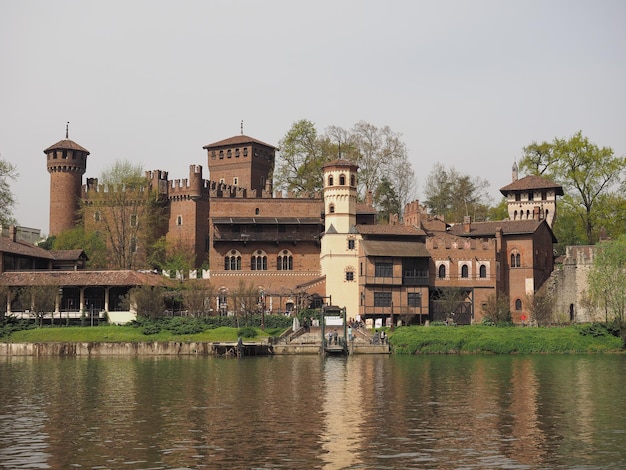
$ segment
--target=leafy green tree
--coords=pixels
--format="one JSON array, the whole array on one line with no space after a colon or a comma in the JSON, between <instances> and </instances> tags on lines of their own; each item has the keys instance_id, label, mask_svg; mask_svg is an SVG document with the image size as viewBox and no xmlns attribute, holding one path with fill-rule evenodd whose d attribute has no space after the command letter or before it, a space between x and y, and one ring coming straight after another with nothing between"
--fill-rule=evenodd
<instances>
[{"instance_id":1,"label":"leafy green tree","mask_svg":"<svg viewBox=\"0 0 626 470\"><path fill-rule=\"evenodd\" d=\"M12 211L15 204L14 196L10 188L8 180L14 180L17 178L18 174L14 165L3 159L0 154L0 225L8 225L15 224L15 220L12 215Z\"/></svg>"},{"instance_id":2,"label":"leafy green tree","mask_svg":"<svg viewBox=\"0 0 626 470\"><path fill-rule=\"evenodd\" d=\"M175 272L187 273L194 268L195 260L195 254L180 242L175 243L167 240L165 236L158 239L152 246L149 254L148 261L154 268L170 273Z\"/></svg>"},{"instance_id":3,"label":"leafy green tree","mask_svg":"<svg viewBox=\"0 0 626 470\"><path fill-rule=\"evenodd\" d=\"M562 185L566 195L562 200L562 205L569 205L577 216L584 230L587 244L593 244L597 237L597 228L605 224L599 218L599 202L603 196L610 194L620 182L625 173L626 157L616 157L610 147L599 147L591 142L580 131L568 139L555 138L552 143L544 142L540 144L534 142L524 149L524 156L520 162L519 168L531 174L543 175Z\"/></svg>"},{"instance_id":4,"label":"leafy green tree","mask_svg":"<svg viewBox=\"0 0 626 470\"><path fill-rule=\"evenodd\" d=\"M600 243L597 247L594 255L593 264L588 277L588 296L592 305L604 312L606 321L615 321L623 329L625 325L626 315L626 235L622 235L617 239Z\"/></svg>"},{"instance_id":5,"label":"leafy green tree","mask_svg":"<svg viewBox=\"0 0 626 470\"><path fill-rule=\"evenodd\" d=\"M398 196L401 210L407 202L415 199L415 177L409 161L405 145L398 134L394 132L387 126L380 128L360 120L350 131L337 126L329 126L323 134L318 133L313 122L304 119L294 123L286 135L279 143L281 149L274 177L275 187L297 193L308 192L310 193L323 190L322 169L323 165L335 159L340 158L355 162L359 167L358 191L360 200L364 200L368 191L376 192L384 176L390 182Z\"/></svg>"},{"instance_id":6,"label":"leafy green tree","mask_svg":"<svg viewBox=\"0 0 626 470\"><path fill-rule=\"evenodd\" d=\"M558 217L554 225L553 230L555 236L558 241L554 246L554 250L557 255L564 255L566 251L566 246L586 245L586 235L575 208L570 204L563 204L559 206Z\"/></svg>"},{"instance_id":7,"label":"leafy green tree","mask_svg":"<svg viewBox=\"0 0 626 470\"><path fill-rule=\"evenodd\" d=\"M494 221L505 220L509 218L508 209L508 203L507 199L503 197L498 203L494 206L489 207L487 211L487 220Z\"/></svg>"},{"instance_id":8,"label":"leafy green tree","mask_svg":"<svg viewBox=\"0 0 626 470\"><path fill-rule=\"evenodd\" d=\"M464 216L471 216L473 220L481 221L487 219L489 210L489 198L487 194L488 183L485 179L478 177L473 178L468 175L461 173L453 167L447 168L440 163L436 163L427 178L424 189L425 203L432 215L442 215L449 222L462 222Z\"/></svg>"},{"instance_id":9,"label":"leafy green tree","mask_svg":"<svg viewBox=\"0 0 626 470\"><path fill-rule=\"evenodd\" d=\"M89 259L87 263L90 268L95 269L103 268L107 266L107 252L105 240L100 232L94 232L86 233L83 225L79 225L71 229L65 231L52 238L52 249L57 250L66 250L79 249L84 250Z\"/></svg>"},{"instance_id":10,"label":"leafy green tree","mask_svg":"<svg viewBox=\"0 0 626 470\"><path fill-rule=\"evenodd\" d=\"M292 127L279 142L280 153L277 167L274 176L274 183L277 188L289 191L294 191L296 194L319 191L323 188L322 166L331 160L332 154L327 153L327 140L319 136L313 122L303 119L293 123Z\"/></svg>"},{"instance_id":11,"label":"leafy green tree","mask_svg":"<svg viewBox=\"0 0 626 470\"><path fill-rule=\"evenodd\" d=\"M377 188L373 195L374 204L378 212L377 216L380 223L388 223L391 214L395 214L400 215L401 213L400 201L394 187L387 178L383 177Z\"/></svg>"}]
</instances>

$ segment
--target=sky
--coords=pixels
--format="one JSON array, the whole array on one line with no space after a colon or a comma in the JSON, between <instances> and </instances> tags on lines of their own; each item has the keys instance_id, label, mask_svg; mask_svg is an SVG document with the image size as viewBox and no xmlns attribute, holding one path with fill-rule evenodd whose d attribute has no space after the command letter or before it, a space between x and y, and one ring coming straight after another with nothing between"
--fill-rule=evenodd
<instances>
[{"instance_id":1,"label":"sky","mask_svg":"<svg viewBox=\"0 0 626 470\"><path fill-rule=\"evenodd\" d=\"M603 0L472 0L319 0L306 2L290 0L70 1L0 1L0 156L16 166L19 177L10 185L18 202L13 213L19 224L49 232L49 178L43 149L63 139L69 120L69 138L90 151L85 177L97 177L117 160L128 160L148 170L167 170L170 178L186 178L191 164L201 164L208 179L205 145L239 134L242 120L245 134L275 146L296 120L311 120L320 133L332 125L349 129L362 120L379 127L388 126L404 140L417 180L417 194L421 199L425 180L436 162L488 180L494 204L501 196L498 189L511 182L511 167L530 143L569 137L579 131L597 145L611 147L619 157L626 153L626 2Z\"/></svg>"}]
</instances>

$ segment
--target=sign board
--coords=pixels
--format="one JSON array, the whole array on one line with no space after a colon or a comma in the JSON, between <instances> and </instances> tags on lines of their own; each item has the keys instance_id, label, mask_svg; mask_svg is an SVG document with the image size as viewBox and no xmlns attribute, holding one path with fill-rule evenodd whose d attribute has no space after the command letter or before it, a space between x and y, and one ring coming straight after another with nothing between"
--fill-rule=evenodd
<instances>
[{"instance_id":1,"label":"sign board","mask_svg":"<svg viewBox=\"0 0 626 470\"><path fill-rule=\"evenodd\" d=\"M326 316L325 319L325 325L330 326L343 326L343 318L340 316Z\"/></svg>"}]
</instances>

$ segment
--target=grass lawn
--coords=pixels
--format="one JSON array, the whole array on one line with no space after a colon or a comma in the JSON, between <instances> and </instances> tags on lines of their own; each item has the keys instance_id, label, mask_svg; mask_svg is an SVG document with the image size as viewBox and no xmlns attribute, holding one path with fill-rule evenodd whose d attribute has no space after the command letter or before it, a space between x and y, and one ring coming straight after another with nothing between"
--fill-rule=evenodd
<instances>
[{"instance_id":1,"label":"grass lawn","mask_svg":"<svg viewBox=\"0 0 626 470\"><path fill-rule=\"evenodd\" d=\"M475 325L459 327L435 326L398 327L390 336L390 342L395 353L400 354L443 353L491 353L500 354L573 353L623 352L623 343L620 338L610 335L595 336L588 334L582 334L586 331L584 325L546 328L520 327L499 327Z\"/></svg>"},{"instance_id":2,"label":"grass lawn","mask_svg":"<svg viewBox=\"0 0 626 470\"><path fill-rule=\"evenodd\" d=\"M168 331L163 330L156 334L144 335L141 329L128 326L95 326L93 327L46 327L14 332L7 338L2 338L0 341L19 343L52 342L135 342L158 341L193 342L235 342L238 338L238 328L221 327L194 334L187 334L175 335ZM244 338L244 341L262 341L267 338L268 333L257 329L258 335L254 338Z\"/></svg>"}]
</instances>

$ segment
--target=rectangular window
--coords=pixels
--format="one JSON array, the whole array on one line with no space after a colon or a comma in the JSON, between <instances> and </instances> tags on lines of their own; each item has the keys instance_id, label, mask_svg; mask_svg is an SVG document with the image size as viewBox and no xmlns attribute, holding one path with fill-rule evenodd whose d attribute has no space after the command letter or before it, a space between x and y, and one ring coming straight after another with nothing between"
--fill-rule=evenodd
<instances>
[{"instance_id":1,"label":"rectangular window","mask_svg":"<svg viewBox=\"0 0 626 470\"><path fill-rule=\"evenodd\" d=\"M137 215L131 215L130 218L130 226L132 227L136 227L137 225Z\"/></svg>"},{"instance_id":2,"label":"rectangular window","mask_svg":"<svg viewBox=\"0 0 626 470\"><path fill-rule=\"evenodd\" d=\"M348 249L350 250L354 250L355 248L355 240L353 239L349 239L348 242Z\"/></svg>"},{"instance_id":3,"label":"rectangular window","mask_svg":"<svg viewBox=\"0 0 626 470\"><path fill-rule=\"evenodd\" d=\"M409 292L407 302L409 307L421 307L421 294L416 292Z\"/></svg>"},{"instance_id":4,"label":"rectangular window","mask_svg":"<svg viewBox=\"0 0 626 470\"><path fill-rule=\"evenodd\" d=\"M353 281L354 279L354 272L350 271L348 271L344 274L346 274L346 281Z\"/></svg>"},{"instance_id":5,"label":"rectangular window","mask_svg":"<svg viewBox=\"0 0 626 470\"><path fill-rule=\"evenodd\" d=\"M374 306L377 307L390 307L391 305L391 292L374 292Z\"/></svg>"},{"instance_id":6,"label":"rectangular window","mask_svg":"<svg viewBox=\"0 0 626 470\"><path fill-rule=\"evenodd\" d=\"M385 262L375 263L375 277L393 277L393 265L394 264Z\"/></svg>"}]
</instances>

